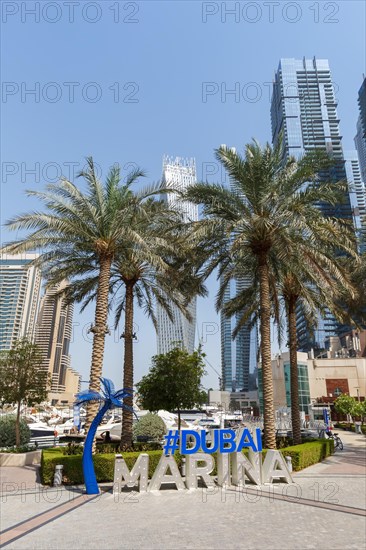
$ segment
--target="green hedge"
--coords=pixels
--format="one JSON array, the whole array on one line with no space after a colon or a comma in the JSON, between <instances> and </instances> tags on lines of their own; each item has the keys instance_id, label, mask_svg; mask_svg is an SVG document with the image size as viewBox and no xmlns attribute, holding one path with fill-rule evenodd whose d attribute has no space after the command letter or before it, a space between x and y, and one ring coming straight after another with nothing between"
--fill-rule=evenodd
<instances>
[{"instance_id":1,"label":"green hedge","mask_svg":"<svg viewBox=\"0 0 366 550\"><path fill-rule=\"evenodd\" d=\"M42 450L41 467L41 480L43 484L48 485L52 484L56 465L62 464L64 466L63 471L63 482L66 484L83 484L82 463L82 455L64 455L61 448ZM93 459L96 477L98 482L113 481L114 471L115 454L96 454ZM156 468L162 454L162 450L158 451L145 451L149 456L149 478L152 477L153 473ZM141 452L129 452L127 453L121 453L126 462L127 466L131 470ZM178 453L175 457L179 466L181 463L181 457Z\"/></svg>"},{"instance_id":2,"label":"green hedge","mask_svg":"<svg viewBox=\"0 0 366 550\"><path fill-rule=\"evenodd\" d=\"M321 439L310 442L307 442L302 444L281 449L282 456L290 456L292 459L292 463L293 471L299 471L323 460L334 452L334 441L331 439Z\"/></svg>"},{"instance_id":3,"label":"green hedge","mask_svg":"<svg viewBox=\"0 0 366 550\"><path fill-rule=\"evenodd\" d=\"M62 481L66 484L83 484L82 463L82 455L64 455L61 448L42 450L41 469L41 479L43 484L48 485L52 485L56 465L61 463L64 467L63 472L64 477ZM298 471L321 461L334 452L334 441L330 439L322 439L298 445L281 449L282 456L291 456L292 460L293 470ZM97 454L93 458L96 476L98 482L104 482L113 481L115 454ZM147 451L149 458L149 478L151 478L162 454L162 450L158 451ZM122 454L130 471L137 460L140 453L138 452L127 452ZM182 457L178 452L174 455L178 465L180 467ZM216 467L212 474L216 475ZM264 457L267 450L263 450ZM216 453L214 455L216 464Z\"/></svg>"}]
</instances>

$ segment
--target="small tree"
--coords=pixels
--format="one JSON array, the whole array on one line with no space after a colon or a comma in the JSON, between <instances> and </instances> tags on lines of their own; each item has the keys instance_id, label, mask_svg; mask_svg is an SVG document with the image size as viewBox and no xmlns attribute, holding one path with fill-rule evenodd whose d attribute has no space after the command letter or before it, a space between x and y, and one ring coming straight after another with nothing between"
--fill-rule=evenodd
<instances>
[{"instance_id":1,"label":"small tree","mask_svg":"<svg viewBox=\"0 0 366 550\"><path fill-rule=\"evenodd\" d=\"M354 406L352 410L352 415L358 417L360 417L362 425L364 422L364 420L366 416L366 400L362 401L363 402L357 401L355 400Z\"/></svg>"},{"instance_id":2,"label":"small tree","mask_svg":"<svg viewBox=\"0 0 366 550\"><path fill-rule=\"evenodd\" d=\"M16 433L15 427L16 423L16 416L12 414L6 415L0 417L0 447L14 447L16 443L15 433ZM25 446L29 443L31 435L28 425L24 419L20 419L20 445Z\"/></svg>"},{"instance_id":3,"label":"small tree","mask_svg":"<svg viewBox=\"0 0 366 550\"><path fill-rule=\"evenodd\" d=\"M135 440L140 436L146 436L156 441L161 440L163 436L166 432L166 427L163 420L156 414L148 413L140 418L140 420L134 425L133 429L133 433Z\"/></svg>"},{"instance_id":4,"label":"small tree","mask_svg":"<svg viewBox=\"0 0 366 550\"><path fill-rule=\"evenodd\" d=\"M144 408L154 412L163 409L170 411L176 410L178 414L178 431L181 427L181 422L180 413L182 409L189 408L205 403L207 395L202 389L201 384L201 379L204 373L203 355L200 348L192 354L177 347L167 353L154 356L152 359L153 364L148 374L144 376L137 386L141 403Z\"/></svg>"},{"instance_id":5,"label":"small tree","mask_svg":"<svg viewBox=\"0 0 366 550\"><path fill-rule=\"evenodd\" d=\"M20 411L22 403L27 405L31 405L42 402L47 398L48 382L48 373L40 368L42 360L42 353L38 346L30 342L26 338L15 342L14 347L10 350L3 351L0 356L0 400L2 403L15 404L17 408L15 427L15 436L16 446L20 447Z\"/></svg>"},{"instance_id":6,"label":"small tree","mask_svg":"<svg viewBox=\"0 0 366 550\"><path fill-rule=\"evenodd\" d=\"M348 415L350 415L353 413L355 405L357 402L354 397L344 394L342 394L336 399L334 403L335 409L338 413L346 415L348 420Z\"/></svg>"}]
</instances>

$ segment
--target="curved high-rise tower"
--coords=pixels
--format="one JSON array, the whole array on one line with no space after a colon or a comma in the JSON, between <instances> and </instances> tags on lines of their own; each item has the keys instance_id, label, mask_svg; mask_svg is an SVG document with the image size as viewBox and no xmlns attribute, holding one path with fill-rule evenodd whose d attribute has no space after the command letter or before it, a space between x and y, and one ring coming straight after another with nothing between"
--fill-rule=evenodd
<instances>
[{"instance_id":1,"label":"curved high-rise tower","mask_svg":"<svg viewBox=\"0 0 366 550\"><path fill-rule=\"evenodd\" d=\"M157 334L157 354L166 353L178 344L191 353L194 351L196 318L196 297L190 303L188 307L192 320L188 321L185 316L181 313L177 307L171 304L173 320L170 320L166 312L161 306L157 305L157 321L158 325ZM163 159L163 182L167 188L171 187L180 191L184 191L188 187L196 182L196 168L194 159L176 158L165 156ZM168 204L178 206L182 211L186 222L198 220L198 210L197 206L191 203L183 203L178 201L178 196L174 193L167 193L164 197Z\"/></svg>"}]
</instances>

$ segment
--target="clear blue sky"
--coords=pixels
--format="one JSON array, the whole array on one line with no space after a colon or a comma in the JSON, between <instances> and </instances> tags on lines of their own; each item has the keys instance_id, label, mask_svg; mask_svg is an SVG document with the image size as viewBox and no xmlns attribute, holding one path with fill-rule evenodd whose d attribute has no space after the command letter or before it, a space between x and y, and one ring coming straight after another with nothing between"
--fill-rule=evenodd
<instances>
[{"instance_id":1,"label":"clear blue sky","mask_svg":"<svg viewBox=\"0 0 366 550\"><path fill-rule=\"evenodd\" d=\"M85 156L92 155L104 174L109 166L115 162L125 165L136 163L148 172L146 183L160 179L163 154L195 157L199 179L215 171L213 149L224 143L239 149L254 136L262 142L270 139L270 84L281 57L329 58L337 93L344 149L352 149L357 117L357 94L365 68L365 2L349 0L345 2L160 2L150 1L128 2L2 2L2 147L1 220L35 207L36 203L24 196L24 189L41 187L62 173L68 178L81 167ZM80 316L76 305L74 320L74 341L71 349L73 366L87 379L89 369L91 346L81 328L93 319L92 308ZM153 326L138 312L136 316L139 341L134 345L136 381L148 370L151 356L156 352ZM111 377L118 386L122 380L122 342L117 337L107 337L104 374ZM198 325L201 332L203 323L218 323L213 305L216 283L213 279L209 283L210 297L198 305ZM208 337L205 349L209 362L220 372L220 342L217 334ZM208 366L205 387L217 387L217 375ZM241 97L224 93L236 87ZM222 175L218 173L207 179L224 181ZM229 15L237 3L241 11ZM2 229L2 242L10 236ZM26 92L36 90L35 96Z\"/></svg>"}]
</instances>

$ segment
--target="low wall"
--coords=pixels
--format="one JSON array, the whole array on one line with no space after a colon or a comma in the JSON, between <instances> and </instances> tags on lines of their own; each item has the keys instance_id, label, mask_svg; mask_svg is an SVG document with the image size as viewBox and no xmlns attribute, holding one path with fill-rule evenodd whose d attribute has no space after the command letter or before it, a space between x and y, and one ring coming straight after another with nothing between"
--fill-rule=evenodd
<instances>
[{"instance_id":1,"label":"low wall","mask_svg":"<svg viewBox=\"0 0 366 550\"><path fill-rule=\"evenodd\" d=\"M20 467L28 465L40 464L42 451L38 450L36 451L32 451L25 453L0 453L0 467L12 466L12 467L16 466Z\"/></svg>"}]
</instances>

